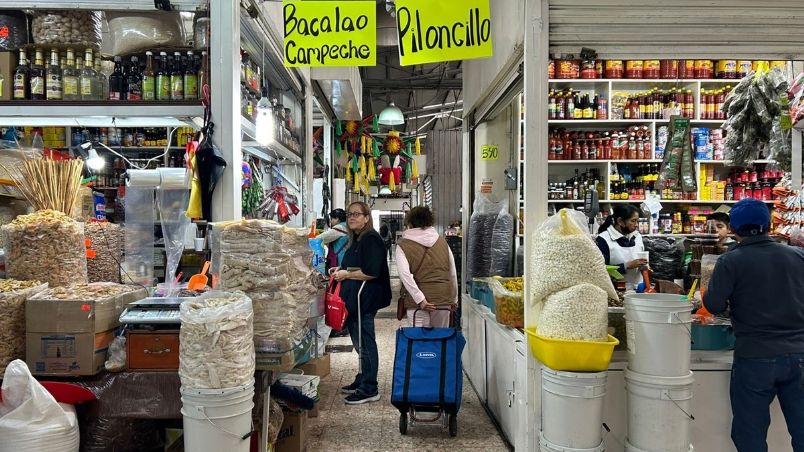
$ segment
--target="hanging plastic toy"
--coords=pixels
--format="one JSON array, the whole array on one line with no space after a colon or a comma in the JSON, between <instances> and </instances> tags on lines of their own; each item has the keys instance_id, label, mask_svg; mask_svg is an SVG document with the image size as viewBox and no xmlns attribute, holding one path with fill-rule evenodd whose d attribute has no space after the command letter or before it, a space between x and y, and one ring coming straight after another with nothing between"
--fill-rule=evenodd
<instances>
[{"instance_id":1,"label":"hanging plastic toy","mask_svg":"<svg viewBox=\"0 0 804 452\"><path fill-rule=\"evenodd\" d=\"M417 137L415 141L415 154L417 155L421 155L421 143L420 138Z\"/></svg>"}]
</instances>

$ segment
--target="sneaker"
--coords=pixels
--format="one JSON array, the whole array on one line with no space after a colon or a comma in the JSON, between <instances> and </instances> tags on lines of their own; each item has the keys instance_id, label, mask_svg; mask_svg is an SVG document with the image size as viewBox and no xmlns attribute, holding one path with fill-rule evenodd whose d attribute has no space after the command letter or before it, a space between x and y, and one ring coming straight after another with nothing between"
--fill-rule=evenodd
<instances>
[{"instance_id":1,"label":"sneaker","mask_svg":"<svg viewBox=\"0 0 804 452\"><path fill-rule=\"evenodd\" d=\"M356 382L353 382L353 383L347 386L341 387L341 393L349 395L354 394L357 390L359 388L360 384Z\"/></svg>"},{"instance_id":2,"label":"sneaker","mask_svg":"<svg viewBox=\"0 0 804 452\"><path fill-rule=\"evenodd\" d=\"M356 392L356 393L350 395L345 398L345 403L351 405L356 405L371 402L380 401L380 393L371 396Z\"/></svg>"}]
</instances>

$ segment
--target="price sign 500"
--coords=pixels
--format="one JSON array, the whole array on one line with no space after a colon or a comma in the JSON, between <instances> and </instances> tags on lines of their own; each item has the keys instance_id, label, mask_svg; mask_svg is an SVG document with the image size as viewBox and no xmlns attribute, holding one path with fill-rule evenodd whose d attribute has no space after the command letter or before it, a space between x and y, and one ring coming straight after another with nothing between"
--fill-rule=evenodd
<instances>
[{"instance_id":1,"label":"price sign 500","mask_svg":"<svg viewBox=\"0 0 804 452\"><path fill-rule=\"evenodd\" d=\"M487 161L491 161L498 160L499 156L499 147L496 145L483 145L481 148L481 159Z\"/></svg>"}]
</instances>

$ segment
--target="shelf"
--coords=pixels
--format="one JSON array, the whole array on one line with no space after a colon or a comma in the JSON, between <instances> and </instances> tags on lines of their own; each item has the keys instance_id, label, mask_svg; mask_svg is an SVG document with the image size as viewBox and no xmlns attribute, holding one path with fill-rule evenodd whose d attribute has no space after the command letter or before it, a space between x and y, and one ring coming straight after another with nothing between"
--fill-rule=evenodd
<instances>
[{"instance_id":1,"label":"shelf","mask_svg":"<svg viewBox=\"0 0 804 452\"><path fill-rule=\"evenodd\" d=\"M72 9L93 10L113 10L136 11L157 11L154 0L130 0L125 2L102 0L72 0L68 2L61 0L37 0L35 1L23 1L15 4L14 7L21 9L63 9L68 8ZM207 2L207 0L170 0L169 4L174 11L186 11L191 12L203 7Z\"/></svg>"},{"instance_id":2,"label":"shelf","mask_svg":"<svg viewBox=\"0 0 804 452\"><path fill-rule=\"evenodd\" d=\"M605 160L548 160L548 164L580 164L578 165L587 164L595 164L618 163L662 163L662 160L658 159L642 160L626 160L628 159L612 160L609 159Z\"/></svg>"},{"instance_id":3,"label":"shelf","mask_svg":"<svg viewBox=\"0 0 804 452\"><path fill-rule=\"evenodd\" d=\"M92 103L61 101L9 101L0 103L0 125L9 126L96 127L194 127L193 118L203 118L204 107L197 102L187 103L141 102L98 102Z\"/></svg>"},{"instance_id":4,"label":"shelf","mask_svg":"<svg viewBox=\"0 0 804 452\"><path fill-rule=\"evenodd\" d=\"M579 199L575 199L571 200L548 200L548 204L555 204L574 203L583 203L586 201Z\"/></svg>"},{"instance_id":5,"label":"shelf","mask_svg":"<svg viewBox=\"0 0 804 452\"><path fill-rule=\"evenodd\" d=\"M718 204L735 204L739 201L711 200L659 200L660 203L665 204L693 204L697 205ZM620 203L630 203L634 204L641 203L645 202L645 200L601 200L600 203L607 203L611 204ZM775 200L770 200L768 201L762 201L768 204L773 204Z\"/></svg>"},{"instance_id":6,"label":"shelf","mask_svg":"<svg viewBox=\"0 0 804 452\"><path fill-rule=\"evenodd\" d=\"M263 145L254 141L242 141L243 150L253 155L258 158L268 161L273 160L278 160L283 158L295 161L301 161L302 157L276 140L273 140L269 145ZM256 140L256 125L246 118L241 116L241 129L244 134ZM271 156L272 152L278 156Z\"/></svg>"},{"instance_id":7,"label":"shelf","mask_svg":"<svg viewBox=\"0 0 804 452\"><path fill-rule=\"evenodd\" d=\"M741 79L626 79L548 79L549 84L569 83L576 84L610 83L636 84L645 84L650 83L657 84L661 83L668 84L683 84L706 83L713 83L732 84L737 85Z\"/></svg>"},{"instance_id":8,"label":"shelf","mask_svg":"<svg viewBox=\"0 0 804 452\"><path fill-rule=\"evenodd\" d=\"M614 120L610 119L604 120L588 119L572 120L548 120L548 124L562 124L566 125L571 124L597 124L601 125L614 124L634 124L632 125L640 124L642 125L657 122L657 120L640 120L622 119Z\"/></svg>"},{"instance_id":9,"label":"shelf","mask_svg":"<svg viewBox=\"0 0 804 452\"><path fill-rule=\"evenodd\" d=\"M734 162L730 160L695 160L696 163L707 164L718 164L729 165ZM748 164L770 164L777 163L773 160L762 159L764 160L754 160Z\"/></svg>"}]
</instances>

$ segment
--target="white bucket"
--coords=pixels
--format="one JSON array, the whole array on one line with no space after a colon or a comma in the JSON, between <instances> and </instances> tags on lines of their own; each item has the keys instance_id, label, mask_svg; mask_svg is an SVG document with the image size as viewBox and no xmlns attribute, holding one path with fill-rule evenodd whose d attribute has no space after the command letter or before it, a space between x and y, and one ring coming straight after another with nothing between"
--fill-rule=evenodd
<instances>
[{"instance_id":1,"label":"white bucket","mask_svg":"<svg viewBox=\"0 0 804 452\"><path fill-rule=\"evenodd\" d=\"M625 448L625 452L649 452L651 451L646 451L642 449L635 447L626 441ZM687 452L694 452L694 448L692 444L690 444Z\"/></svg>"},{"instance_id":2,"label":"white bucket","mask_svg":"<svg viewBox=\"0 0 804 452\"><path fill-rule=\"evenodd\" d=\"M254 385L253 379L249 384L232 388L210 389L181 388L181 394L185 450L195 452L205 451L250 452L250 433L252 429L252 419L251 412L253 407Z\"/></svg>"},{"instance_id":3,"label":"white bucket","mask_svg":"<svg viewBox=\"0 0 804 452\"><path fill-rule=\"evenodd\" d=\"M691 427L692 417L690 411L694 378L692 371L682 377L659 377L641 374L625 369L628 420L627 427L627 439L634 451L643 450L653 452L686 452L690 449Z\"/></svg>"},{"instance_id":4,"label":"white bucket","mask_svg":"<svg viewBox=\"0 0 804 452\"><path fill-rule=\"evenodd\" d=\"M544 439L554 447L560 447L564 450L595 450L602 442L603 403L606 390L607 372L580 373L557 371L542 366L542 432Z\"/></svg>"},{"instance_id":5,"label":"white bucket","mask_svg":"<svg viewBox=\"0 0 804 452\"><path fill-rule=\"evenodd\" d=\"M540 452L601 452L605 451L605 445L602 441L597 447L584 449L570 448L557 445L547 440L544 436L544 432L540 432Z\"/></svg>"},{"instance_id":6,"label":"white bucket","mask_svg":"<svg viewBox=\"0 0 804 452\"><path fill-rule=\"evenodd\" d=\"M692 306L683 296L664 294L626 294L625 299L625 312L629 369L642 374L666 377L684 377L690 372L691 348L691 314Z\"/></svg>"}]
</instances>

